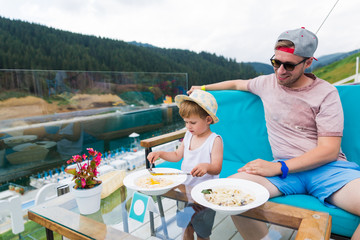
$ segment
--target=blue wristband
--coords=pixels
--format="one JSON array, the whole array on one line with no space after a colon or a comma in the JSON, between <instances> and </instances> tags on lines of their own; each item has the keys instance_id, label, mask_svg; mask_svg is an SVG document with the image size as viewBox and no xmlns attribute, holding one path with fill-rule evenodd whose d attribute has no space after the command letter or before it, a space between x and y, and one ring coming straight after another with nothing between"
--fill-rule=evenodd
<instances>
[{"instance_id":1,"label":"blue wristband","mask_svg":"<svg viewBox=\"0 0 360 240\"><path fill-rule=\"evenodd\" d=\"M283 161L278 161L280 162L282 166L281 167L282 175L280 177L281 179L285 179L287 176L289 170L285 162Z\"/></svg>"}]
</instances>

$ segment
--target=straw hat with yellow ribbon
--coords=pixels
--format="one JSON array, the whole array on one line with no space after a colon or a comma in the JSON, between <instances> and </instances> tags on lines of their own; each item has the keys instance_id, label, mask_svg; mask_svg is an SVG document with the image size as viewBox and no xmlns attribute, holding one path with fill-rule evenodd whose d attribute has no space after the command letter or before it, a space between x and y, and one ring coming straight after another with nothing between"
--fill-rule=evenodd
<instances>
[{"instance_id":1,"label":"straw hat with yellow ribbon","mask_svg":"<svg viewBox=\"0 0 360 240\"><path fill-rule=\"evenodd\" d=\"M194 90L189 96L185 95L177 95L175 98L175 102L179 108L183 101L192 101L196 103L202 108L212 117L213 121L213 123L217 123L219 120L216 114L218 106L216 100L213 95L208 92L201 90Z\"/></svg>"}]
</instances>

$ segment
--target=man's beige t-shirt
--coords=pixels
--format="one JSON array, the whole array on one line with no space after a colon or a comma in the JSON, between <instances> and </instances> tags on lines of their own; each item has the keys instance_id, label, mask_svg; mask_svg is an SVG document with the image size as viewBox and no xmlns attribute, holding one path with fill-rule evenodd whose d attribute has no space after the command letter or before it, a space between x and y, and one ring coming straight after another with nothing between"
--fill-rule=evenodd
<instances>
[{"instance_id":1,"label":"man's beige t-shirt","mask_svg":"<svg viewBox=\"0 0 360 240\"><path fill-rule=\"evenodd\" d=\"M339 95L337 89L329 83L311 74L306 75L314 79L313 83L303 88L296 89L292 89L278 84L275 74L271 74L257 77L249 81L248 90L261 98L264 106L266 123L269 137L269 141L272 149L274 159L287 159L299 156L316 147L318 137L331 136L342 136L344 122L343 111ZM340 151L338 160L346 160L345 155Z\"/></svg>"}]
</instances>

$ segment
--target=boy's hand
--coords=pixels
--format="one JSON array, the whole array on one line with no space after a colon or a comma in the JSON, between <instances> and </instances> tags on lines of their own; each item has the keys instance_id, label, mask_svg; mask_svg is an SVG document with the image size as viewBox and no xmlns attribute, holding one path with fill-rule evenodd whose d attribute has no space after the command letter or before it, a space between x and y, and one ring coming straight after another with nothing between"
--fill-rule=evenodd
<instances>
[{"instance_id":1,"label":"boy's hand","mask_svg":"<svg viewBox=\"0 0 360 240\"><path fill-rule=\"evenodd\" d=\"M199 164L192 169L191 172L190 172L193 177L201 177L205 175L207 173L209 164L205 163L201 163Z\"/></svg>"},{"instance_id":2,"label":"boy's hand","mask_svg":"<svg viewBox=\"0 0 360 240\"><path fill-rule=\"evenodd\" d=\"M150 152L147 157L148 161L152 164L156 162L155 161L160 157L160 152Z\"/></svg>"}]
</instances>

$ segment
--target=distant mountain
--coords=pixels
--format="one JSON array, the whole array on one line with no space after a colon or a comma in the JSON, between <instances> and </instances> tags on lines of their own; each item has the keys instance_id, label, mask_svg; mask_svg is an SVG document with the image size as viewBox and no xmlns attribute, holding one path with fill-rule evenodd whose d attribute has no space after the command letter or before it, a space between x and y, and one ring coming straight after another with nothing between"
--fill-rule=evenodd
<instances>
[{"instance_id":1,"label":"distant mountain","mask_svg":"<svg viewBox=\"0 0 360 240\"><path fill-rule=\"evenodd\" d=\"M318 58L318 61L313 61L312 68L314 70L331 64L335 62L346 58L347 57L360 52L360 49L349 52L342 53L338 53L322 56Z\"/></svg>"},{"instance_id":2,"label":"distant mountain","mask_svg":"<svg viewBox=\"0 0 360 240\"><path fill-rule=\"evenodd\" d=\"M257 74L262 75L270 74L273 73L273 68L270 64L266 64L258 62L246 62L243 64L248 64L253 67ZM157 47L147 43L142 43L134 41L132 41L127 43L132 44L134 44L133 45L145 47L150 48L157 48Z\"/></svg>"},{"instance_id":3,"label":"distant mountain","mask_svg":"<svg viewBox=\"0 0 360 240\"><path fill-rule=\"evenodd\" d=\"M0 17L0 69L25 69L58 70L101 71L146 72L179 72L188 74L189 86L207 84L230 79L242 78L247 79L258 75L251 65L243 63L239 63L232 59L205 52L197 53L187 50L158 48L149 44L134 42L129 43L122 41L68 32L18 20L12 20Z\"/></svg>"},{"instance_id":4,"label":"distant mountain","mask_svg":"<svg viewBox=\"0 0 360 240\"><path fill-rule=\"evenodd\" d=\"M83 71L114 71L137 72L179 72L188 73L189 86L206 84L237 78L246 79L255 77L261 74L268 74L274 72L270 64L254 62L247 63L241 62L211 53L205 52L196 53L188 50L159 48L150 44L133 41L129 43L122 41L68 32L18 20L12 20L0 17L0 69L78 70ZM360 51L356 50L348 53L339 53L320 57L318 62L314 61L312 70L324 66Z\"/></svg>"},{"instance_id":5,"label":"distant mountain","mask_svg":"<svg viewBox=\"0 0 360 240\"><path fill-rule=\"evenodd\" d=\"M156 46L150 45L152 44L138 42L134 41L132 41L127 43L132 44L138 46L152 48L156 48Z\"/></svg>"},{"instance_id":6,"label":"distant mountain","mask_svg":"<svg viewBox=\"0 0 360 240\"><path fill-rule=\"evenodd\" d=\"M255 70L258 74L265 75L269 74L274 73L273 67L269 64L262 63L258 62L247 62L247 64L250 64Z\"/></svg>"},{"instance_id":7,"label":"distant mountain","mask_svg":"<svg viewBox=\"0 0 360 240\"><path fill-rule=\"evenodd\" d=\"M356 70L356 58L360 56L360 51L356 50L349 53L341 54L340 53L337 57L341 58L340 60L334 61L329 64L325 66L319 67L313 71L315 75L331 83L334 83L347 78L355 74ZM330 54L329 58L330 60L331 56ZM334 59L338 59L336 57L336 55Z\"/></svg>"}]
</instances>

